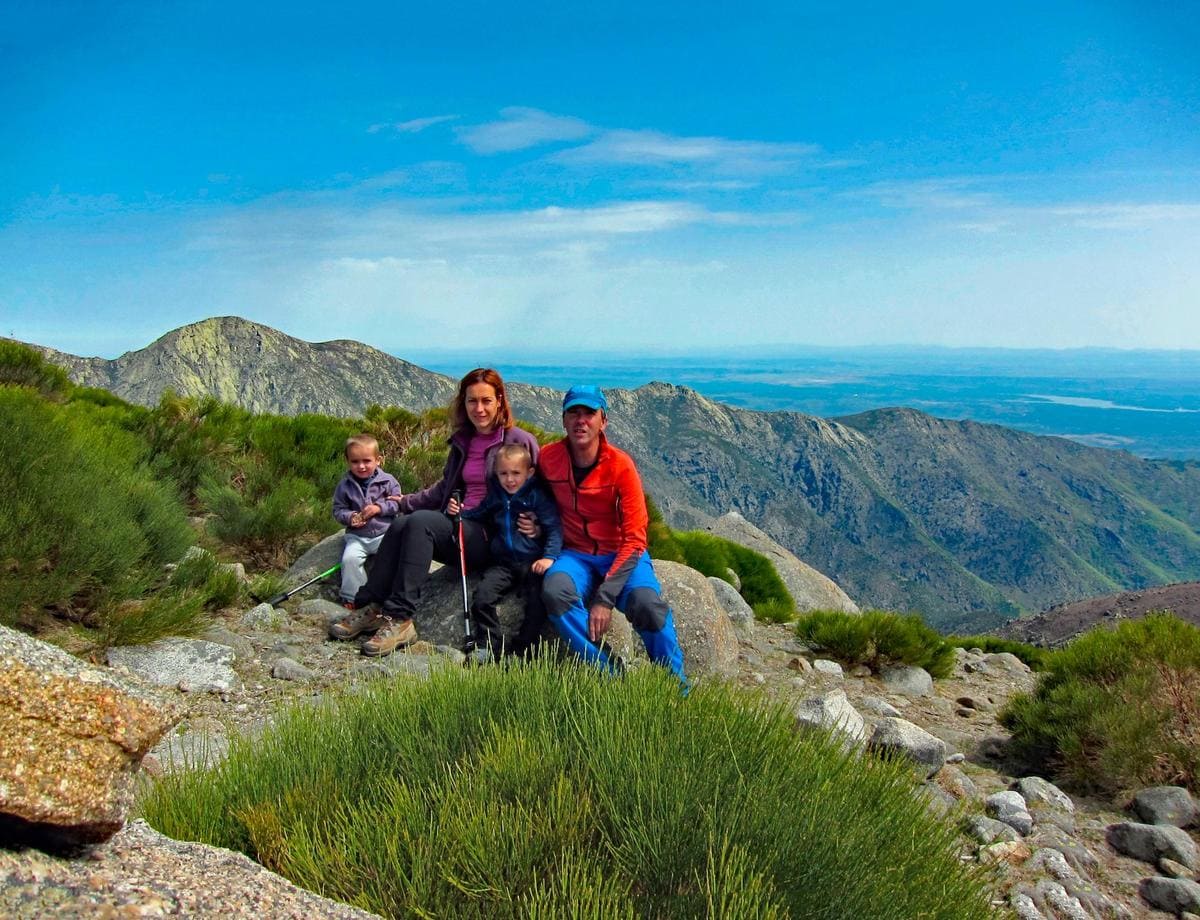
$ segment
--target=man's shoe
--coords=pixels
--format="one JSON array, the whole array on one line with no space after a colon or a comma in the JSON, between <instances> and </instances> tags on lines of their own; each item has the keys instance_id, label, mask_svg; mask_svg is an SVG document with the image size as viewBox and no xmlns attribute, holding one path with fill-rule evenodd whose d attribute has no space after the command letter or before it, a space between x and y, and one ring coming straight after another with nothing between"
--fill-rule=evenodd
<instances>
[{"instance_id":1,"label":"man's shoe","mask_svg":"<svg viewBox=\"0 0 1200 920\"><path fill-rule=\"evenodd\" d=\"M397 620L381 615L382 620L386 621L374 636L364 642L361 648L362 654L373 657L390 654L397 649L405 647L416 641L417 637L417 632L412 619Z\"/></svg>"},{"instance_id":2,"label":"man's shoe","mask_svg":"<svg viewBox=\"0 0 1200 920\"><path fill-rule=\"evenodd\" d=\"M367 607L360 610L352 611L329 626L329 635L333 638L339 640L349 640L365 633L372 633L384 627L390 620L380 614L377 607Z\"/></svg>"}]
</instances>

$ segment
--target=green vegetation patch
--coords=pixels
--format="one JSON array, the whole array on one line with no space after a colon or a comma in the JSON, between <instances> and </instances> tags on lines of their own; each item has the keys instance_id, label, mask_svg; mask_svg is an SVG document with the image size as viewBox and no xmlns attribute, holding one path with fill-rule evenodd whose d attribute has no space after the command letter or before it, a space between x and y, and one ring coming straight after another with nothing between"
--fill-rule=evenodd
<instances>
[{"instance_id":1,"label":"green vegetation patch","mask_svg":"<svg viewBox=\"0 0 1200 920\"><path fill-rule=\"evenodd\" d=\"M653 558L678 562L694 569L709 577L717 577L733 585L754 611L756 618L770 622L789 622L796 614L794 601L771 561L764 555L732 541L703 531L674 531L665 522L658 508L647 498L650 521L648 532L649 552Z\"/></svg>"},{"instance_id":2,"label":"green vegetation patch","mask_svg":"<svg viewBox=\"0 0 1200 920\"><path fill-rule=\"evenodd\" d=\"M172 487L154 478L144 446L137 438L106 421L95 403L60 403L47 400L32 389L21 386L0 386L0 548L0 621L34 623L40 611L49 607L72 619L78 610L87 611L141 595L167 562L177 560L192 541L184 507Z\"/></svg>"},{"instance_id":3,"label":"green vegetation patch","mask_svg":"<svg viewBox=\"0 0 1200 920\"><path fill-rule=\"evenodd\" d=\"M915 614L904 614L870 609L859 614L849 614L839 611L813 611L802 614L796 621L795 630L800 639L825 651L842 662L851 666L864 664L877 671L886 666L901 664L922 667L934 678L948 677L953 668L954 654L953 646Z\"/></svg>"},{"instance_id":4,"label":"green vegetation patch","mask_svg":"<svg viewBox=\"0 0 1200 920\"><path fill-rule=\"evenodd\" d=\"M823 733L795 733L790 715L734 688L703 685L684 699L670 675L657 668L637 669L618 681L587 668L542 661L510 668L436 670L429 681L382 681L337 700L293 710L257 739L234 741L228 759L208 770L174 772L157 781L141 803L149 823L170 836L239 849L306 888L387 916L522 917L713 917L980 918L992 916L981 877L957 859L958 834L919 803L903 766L849 755Z\"/></svg>"},{"instance_id":5,"label":"green vegetation patch","mask_svg":"<svg viewBox=\"0 0 1200 920\"><path fill-rule=\"evenodd\" d=\"M1093 629L1050 656L1046 670L1034 692L1014 697L1001 715L1001 722L1012 731L1015 751L1039 769L1080 790L1112 795L1148 785L1179 784L1200 792L1200 630L1169 613L1152 613L1141 619L1123 622L1115 629Z\"/></svg>"}]
</instances>

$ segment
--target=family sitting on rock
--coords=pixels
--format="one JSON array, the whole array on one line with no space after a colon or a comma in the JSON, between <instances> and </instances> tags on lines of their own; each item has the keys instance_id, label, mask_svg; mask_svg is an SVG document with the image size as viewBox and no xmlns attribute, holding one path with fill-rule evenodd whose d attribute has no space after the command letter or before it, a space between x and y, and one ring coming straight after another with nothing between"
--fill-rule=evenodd
<instances>
[{"instance_id":1,"label":"family sitting on rock","mask_svg":"<svg viewBox=\"0 0 1200 920\"><path fill-rule=\"evenodd\" d=\"M546 617L575 654L610 671L618 667L600 644L610 625L613 607L621 609L641 638L650 659L672 671L687 686L671 609L663 599L647 550L648 514L640 478L631 457L606 441L607 399L596 385L576 385L566 392L561 408L565 437L541 450L532 435L514 426L504 383L495 369L473 369L461 380L451 410L452 435L442 479L427 488L404 496L394 478L381 470L378 443L367 435L351 438L346 445L347 473L334 495L334 515L347 528L341 598L350 612L330 627L331 637L346 640L368 635L361 648L365 655L383 655L413 643L418 635L412 619L433 560L459 567L455 521L461 513L462 555L468 572L483 574L471 604L478 644L496 654L527 654L537 640ZM526 599L524 621L515 639L503 638L494 605L510 588L522 591ZM364 572L364 559L373 552L375 559L369 575Z\"/></svg>"}]
</instances>

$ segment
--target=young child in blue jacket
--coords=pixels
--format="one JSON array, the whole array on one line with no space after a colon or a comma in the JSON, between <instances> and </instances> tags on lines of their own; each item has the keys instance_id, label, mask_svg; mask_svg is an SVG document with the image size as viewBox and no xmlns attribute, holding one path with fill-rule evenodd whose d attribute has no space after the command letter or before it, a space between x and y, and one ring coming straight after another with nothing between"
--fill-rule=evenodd
<instances>
[{"instance_id":1,"label":"young child in blue jacket","mask_svg":"<svg viewBox=\"0 0 1200 920\"><path fill-rule=\"evenodd\" d=\"M546 620L541 589L542 576L562 551L562 532L556 503L535 478L534 462L529 451L523 444L505 444L497 450L494 470L487 496L481 504L463 514L465 519L483 521L489 532L492 563L482 574L473 596L471 608L476 626L476 640L481 648L490 648L496 658L501 654L526 655L538 640ZM496 613L496 604L510 588L524 592L525 614L518 635L510 640L504 639ZM536 540L520 533L517 527L518 516L531 512L540 524L541 536Z\"/></svg>"},{"instance_id":2,"label":"young child in blue jacket","mask_svg":"<svg viewBox=\"0 0 1200 920\"><path fill-rule=\"evenodd\" d=\"M336 488L333 497L333 517L346 528L342 561L340 597L344 605L351 608L356 592L366 581L365 560L375 553L399 509L401 487L395 478L381 469L382 458L377 440L368 434L358 434L347 439L344 450L348 470Z\"/></svg>"}]
</instances>

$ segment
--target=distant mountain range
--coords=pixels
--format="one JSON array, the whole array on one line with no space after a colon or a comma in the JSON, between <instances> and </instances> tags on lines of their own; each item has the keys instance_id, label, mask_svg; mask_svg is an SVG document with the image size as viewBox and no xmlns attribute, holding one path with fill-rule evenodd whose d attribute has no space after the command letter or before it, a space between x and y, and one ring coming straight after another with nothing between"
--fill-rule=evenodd
<instances>
[{"instance_id":1,"label":"distant mountain range","mask_svg":"<svg viewBox=\"0 0 1200 920\"><path fill-rule=\"evenodd\" d=\"M989 629L1012 617L1087 597L1200 578L1200 463L1143 460L1131 455L971 422L942 420L910 409L885 409L829 420L791 412L757 412L720 405L687 388L653 383L634 390L611 390L610 435L637 458L647 488L675 526L695 526L708 516L736 510L816 568L835 579L861 606L920 611L934 626L966 632ZM371 402L419 410L449 402L456 382L352 340L311 344L236 317L221 317L176 329L147 347L111 361L41 350L81 384L103 387L133 402L151 405L168 386L181 394L212 395L258 412L360 415ZM509 391L518 415L551 431L560 427L559 392L512 383Z\"/></svg>"}]
</instances>

